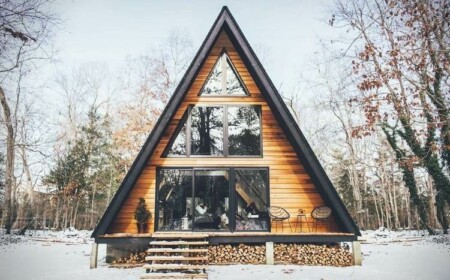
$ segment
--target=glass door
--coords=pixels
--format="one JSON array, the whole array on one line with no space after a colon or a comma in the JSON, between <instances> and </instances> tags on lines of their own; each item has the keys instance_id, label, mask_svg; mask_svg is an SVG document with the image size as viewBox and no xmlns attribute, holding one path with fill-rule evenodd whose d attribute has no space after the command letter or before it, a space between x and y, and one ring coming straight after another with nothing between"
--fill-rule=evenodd
<instances>
[{"instance_id":1,"label":"glass door","mask_svg":"<svg viewBox=\"0 0 450 280\"><path fill-rule=\"evenodd\" d=\"M157 204L157 218L158 230L192 230L191 214L191 210L193 207L191 203L192 199L192 170L174 169L161 169L159 173L160 174Z\"/></svg>"},{"instance_id":2,"label":"glass door","mask_svg":"<svg viewBox=\"0 0 450 280\"><path fill-rule=\"evenodd\" d=\"M194 170L194 193L193 226L194 230L229 230L229 208L230 198L229 175L229 169L212 169L210 170Z\"/></svg>"}]
</instances>

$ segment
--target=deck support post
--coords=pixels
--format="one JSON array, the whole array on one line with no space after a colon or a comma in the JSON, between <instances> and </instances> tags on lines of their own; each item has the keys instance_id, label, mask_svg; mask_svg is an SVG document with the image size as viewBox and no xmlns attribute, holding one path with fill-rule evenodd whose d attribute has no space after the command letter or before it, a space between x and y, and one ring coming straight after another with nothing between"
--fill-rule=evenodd
<instances>
[{"instance_id":1,"label":"deck support post","mask_svg":"<svg viewBox=\"0 0 450 280\"><path fill-rule=\"evenodd\" d=\"M267 242L265 243L266 253L266 264L269 265L274 265L274 242Z\"/></svg>"},{"instance_id":2,"label":"deck support post","mask_svg":"<svg viewBox=\"0 0 450 280\"><path fill-rule=\"evenodd\" d=\"M98 249L98 243L93 242L91 250L90 263L90 269L98 268L97 267Z\"/></svg>"},{"instance_id":3,"label":"deck support post","mask_svg":"<svg viewBox=\"0 0 450 280\"><path fill-rule=\"evenodd\" d=\"M361 243L358 241L353 241L352 244L352 248L353 264L361 266L362 264L362 258L361 247Z\"/></svg>"}]
</instances>

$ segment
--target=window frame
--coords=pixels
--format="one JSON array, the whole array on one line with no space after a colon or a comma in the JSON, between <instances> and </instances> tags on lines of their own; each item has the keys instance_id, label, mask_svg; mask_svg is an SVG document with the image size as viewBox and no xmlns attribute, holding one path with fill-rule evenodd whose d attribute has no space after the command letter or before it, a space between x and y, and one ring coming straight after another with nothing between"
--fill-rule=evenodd
<instances>
[{"instance_id":1,"label":"window frame","mask_svg":"<svg viewBox=\"0 0 450 280\"><path fill-rule=\"evenodd\" d=\"M190 158L194 157L221 158L227 157L228 153L228 124L226 123L227 119L227 110L226 106L217 104L211 104L203 105L199 104L197 105L190 105L188 118L189 120L188 127L186 135L186 140L190 143L186 146L189 146L189 152L186 153L186 157L190 157ZM223 112L222 127L223 131L222 135L223 135L222 143L223 147L222 151L222 155L193 155L192 152L192 109L195 107L219 107L223 108Z\"/></svg>"},{"instance_id":2,"label":"window frame","mask_svg":"<svg viewBox=\"0 0 450 280\"><path fill-rule=\"evenodd\" d=\"M234 65L225 48L223 48L218 58L214 64L204 83L203 84L198 93L197 96L206 97L225 97L223 96L231 97L235 96L238 97L242 97L251 96L246 86ZM226 71L222 71L221 76L221 94L214 94L206 95L202 93L215 68L219 62L223 57L225 57L222 62L228 62L232 71L233 71L238 80L242 86L244 90L244 94L228 94L227 91L227 82L226 84L227 76Z\"/></svg>"},{"instance_id":3,"label":"window frame","mask_svg":"<svg viewBox=\"0 0 450 280\"><path fill-rule=\"evenodd\" d=\"M270 168L268 167L233 167L231 168L230 168L232 175L229 177L233 179L233 182L235 182L236 173L235 170L265 170L267 175L266 174L267 189L266 194L267 208L271 207L270 206ZM266 230L236 230L236 217L235 215L231 215L233 220L233 232L271 232L271 219L269 215L267 218L267 222L268 222ZM233 195L232 202L233 209L236 210L236 200L237 202L236 194L236 190L235 186L231 186L231 191L233 191Z\"/></svg>"},{"instance_id":4,"label":"window frame","mask_svg":"<svg viewBox=\"0 0 450 280\"><path fill-rule=\"evenodd\" d=\"M162 177L160 173L161 170L165 170L166 169L171 170L192 171L191 178L192 185L191 190L191 196L194 192L194 169L190 167L157 167L156 170L156 175L155 196L155 204L154 202L155 207L154 211L155 215L154 218L154 231L167 231L165 230L159 229L159 208L158 201L160 189L160 185ZM192 229L184 230L178 230L180 231L189 232L193 231L193 227Z\"/></svg>"},{"instance_id":5,"label":"window frame","mask_svg":"<svg viewBox=\"0 0 450 280\"><path fill-rule=\"evenodd\" d=\"M162 157L179 158L184 158L188 156L184 155L169 155L172 146L176 140L179 134L185 123L186 121L186 130L185 132L186 136L186 140L187 140L188 129L190 129L190 123L188 123L188 122L190 118L190 110L189 105L187 109L180 120L180 122L175 129L167 145L167 146L162 155ZM186 155L189 148L190 151L190 142L186 141L185 146L186 151Z\"/></svg>"},{"instance_id":6,"label":"window frame","mask_svg":"<svg viewBox=\"0 0 450 280\"><path fill-rule=\"evenodd\" d=\"M266 176L267 188L266 195L267 207L270 207L270 169L268 166L256 167L225 166L213 166L209 167L197 166L188 166L184 167L180 166L157 166L155 171L156 173L155 197L154 222L154 232L161 231L159 232L172 231L159 229L159 215L158 202L159 190L162 177L160 172L167 169L172 170L179 170L192 171L191 178L192 181L191 196L195 195L195 171L212 170L227 170L229 174L229 196L230 194L229 208L233 210L229 216L230 227L228 232L271 232L271 226L270 217L266 218L268 219L267 229L257 230L236 230L236 218L235 214L236 208L236 200L235 175L235 170L265 170L267 175ZM213 229L203 230L196 230L193 226L191 229L185 230L178 230L176 231L191 232L203 232L207 231L220 232L224 232L224 230ZM191 215L194 216L194 209L191 209Z\"/></svg>"},{"instance_id":7,"label":"window frame","mask_svg":"<svg viewBox=\"0 0 450 280\"><path fill-rule=\"evenodd\" d=\"M189 105L180 122L174 131L174 133L171 137L161 157L164 158L263 158L263 138L262 105L246 104L192 104ZM223 107L223 154L221 155L192 155L191 146L192 120L192 107ZM229 141L228 137L229 133L228 125L228 107L254 107L258 108L257 113L259 116L259 123L260 133L259 137L260 147L260 155L229 155ZM169 155L170 150L185 122L186 122L186 155Z\"/></svg>"}]
</instances>

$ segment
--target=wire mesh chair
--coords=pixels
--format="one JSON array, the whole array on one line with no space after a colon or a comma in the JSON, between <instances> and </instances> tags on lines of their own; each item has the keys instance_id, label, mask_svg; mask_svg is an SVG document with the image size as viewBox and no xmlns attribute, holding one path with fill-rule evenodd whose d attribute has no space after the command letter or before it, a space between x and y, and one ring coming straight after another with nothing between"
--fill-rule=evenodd
<instances>
[{"instance_id":1,"label":"wire mesh chair","mask_svg":"<svg viewBox=\"0 0 450 280\"><path fill-rule=\"evenodd\" d=\"M328 225L329 230L331 231L330 217L332 212L331 208L330 208L327 206L319 206L315 208L314 208L312 212L311 211L311 216L314 220L314 224L313 227L315 226L315 230L317 233L317 223L320 222L327 223Z\"/></svg>"},{"instance_id":2,"label":"wire mesh chair","mask_svg":"<svg viewBox=\"0 0 450 280\"><path fill-rule=\"evenodd\" d=\"M271 223L274 223L275 225L276 231L278 231L278 223L281 223L282 232L283 230L283 222L286 220L288 220L289 226L292 233L292 229L290 221L290 215L284 208L276 206L270 206L272 207L268 207L268 212L271 219Z\"/></svg>"}]
</instances>

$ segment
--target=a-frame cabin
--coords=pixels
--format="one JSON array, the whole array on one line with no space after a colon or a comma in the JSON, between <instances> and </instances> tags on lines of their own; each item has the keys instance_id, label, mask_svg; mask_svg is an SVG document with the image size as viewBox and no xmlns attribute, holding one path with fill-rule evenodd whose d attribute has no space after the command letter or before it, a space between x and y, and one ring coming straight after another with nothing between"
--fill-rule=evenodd
<instances>
[{"instance_id":1,"label":"a-frame cabin","mask_svg":"<svg viewBox=\"0 0 450 280\"><path fill-rule=\"evenodd\" d=\"M188 69L93 233L96 243L105 243L124 248L133 244L146 244L154 238L154 234L182 234L200 232L208 234L211 243L250 243L273 242L322 243L355 241L360 232L344 205L290 112L228 9L224 6ZM138 234L134 213L139 197L144 197L152 213L147 234ZM327 206L331 211L330 217L324 222L313 219L310 214L317 206ZM267 210L281 207L290 214L290 218L276 222ZM283 214L274 210L274 215Z\"/></svg>"}]
</instances>

